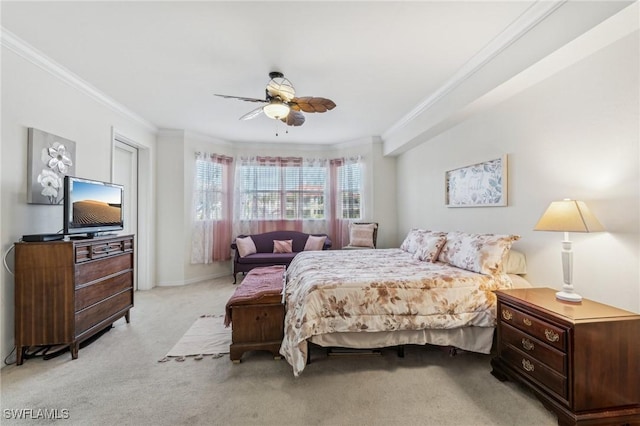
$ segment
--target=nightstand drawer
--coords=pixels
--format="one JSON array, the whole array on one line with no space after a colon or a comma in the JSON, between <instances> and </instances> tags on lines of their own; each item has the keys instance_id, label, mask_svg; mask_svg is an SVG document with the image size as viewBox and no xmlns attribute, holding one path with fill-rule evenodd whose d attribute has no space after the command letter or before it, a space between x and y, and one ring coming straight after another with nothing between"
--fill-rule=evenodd
<instances>
[{"instance_id":1,"label":"nightstand drawer","mask_svg":"<svg viewBox=\"0 0 640 426\"><path fill-rule=\"evenodd\" d=\"M567 381L566 377L560 374L534 358L510 346L502 346L500 356L504 358L510 365L544 386L559 396L563 399L567 400Z\"/></svg>"},{"instance_id":2,"label":"nightstand drawer","mask_svg":"<svg viewBox=\"0 0 640 426\"><path fill-rule=\"evenodd\" d=\"M500 320L517 328L534 337L563 351L566 351L566 330L550 324L535 317L503 303L500 310Z\"/></svg>"},{"instance_id":3,"label":"nightstand drawer","mask_svg":"<svg viewBox=\"0 0 640 426\"><path fill-rule=\"evenodd\" d=\"M502 343L511 345L523 352L545 364L552 369L565 376L567 371L566 366L566 354L527 334L511 326L504 322L500 322Z\"/></svg>"}]
</instances>

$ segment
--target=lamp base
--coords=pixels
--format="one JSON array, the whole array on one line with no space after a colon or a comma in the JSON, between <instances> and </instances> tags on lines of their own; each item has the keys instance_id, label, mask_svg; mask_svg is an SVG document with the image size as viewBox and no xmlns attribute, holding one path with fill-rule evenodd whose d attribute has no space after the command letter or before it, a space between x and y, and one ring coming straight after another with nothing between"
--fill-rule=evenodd
<instances>
[{"instance_id":1,"label":"lamp base","mask_svg":"<svg viewBox=\"0 0 640 426\"><path fill-rule=\"evenodd\" d=\"M563 291L560 291L556 293L556 298L560 300L572 302L581 302L583 297L576 293Z\"/></svg>"}]
</instances>

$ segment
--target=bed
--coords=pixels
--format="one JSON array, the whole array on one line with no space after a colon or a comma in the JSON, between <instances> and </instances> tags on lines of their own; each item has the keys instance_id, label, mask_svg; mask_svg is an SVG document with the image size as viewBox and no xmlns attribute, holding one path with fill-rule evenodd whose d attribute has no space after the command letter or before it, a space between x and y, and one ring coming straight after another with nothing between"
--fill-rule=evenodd
<instances>
[{"instance_id":1,"label":"bed","mask_svg":"<svg viewBox=\"0 0 640 426\"><path fill-rule=\"evenodd\" d=\"M294 375L298 376L305 369L309 341L322 346L334 346L348 348L376 348L412 344L435 344L484 353L490 353L496 319L496 298L492 291L512 287L512 279L502 270L511 246L518 236L462 233L436 233L426 230L412 229L400 248L350 251L303 252L296 256L289 267L283 296L286 304L284 336L280 352L292 366Z\"/></svg>"}]
</instances>

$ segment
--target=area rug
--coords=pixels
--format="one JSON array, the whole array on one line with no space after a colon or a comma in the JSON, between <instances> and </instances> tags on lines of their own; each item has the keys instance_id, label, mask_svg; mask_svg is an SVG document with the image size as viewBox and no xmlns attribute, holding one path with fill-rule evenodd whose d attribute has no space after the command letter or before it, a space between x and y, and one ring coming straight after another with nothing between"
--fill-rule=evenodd
<instances>
[{"instance_id":1,"label":"area rug","mask_svg":"<svg viewBox=\"0 0 640 426\"><path fill-rule=\"evenodd\" d=\"M231 341L231 327L227 328L224 325L224 315L201 315L176 344L160 362L165 362L174 359L177 361L183 361L189 357L193 357L196 360L200 360L207 356L211 356L217 358L229 353Z\"/></svg>"}]
</instances>

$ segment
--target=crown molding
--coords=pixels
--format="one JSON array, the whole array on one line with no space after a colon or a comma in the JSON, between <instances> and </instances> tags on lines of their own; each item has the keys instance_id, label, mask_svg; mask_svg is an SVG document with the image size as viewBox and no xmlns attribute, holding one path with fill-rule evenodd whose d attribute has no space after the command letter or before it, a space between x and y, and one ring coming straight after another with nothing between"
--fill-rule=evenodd
<instances>
[{"instance_id":1,"label":"crown molding","mask_svg":"<svg viewBox=\"0 0 640 426\"><path fill-rule=\"evenodd\" d=\"M433 107L443 98L492 60L508 47L527 33L561 6L568 0L555 0L553 1L537 1L529 7L515 20L479 51L441 86L407 114L383 133L382 139L387 140L395 133L426 112Z\"/></svg>"},{"instance_id":2,"label":"crown molding","mask_svg":"<svg viewBox=\"0 0 640 426\"><path fill-rule=\"evenodd\" d=\"M2 46L8 49L69 85L117 113L141 125L152 132L157 133L158 129L155 125L132 111L87 82L71 71L57 63L35 48L27 43L11 32L0 26L0 39Z\"/></svg>"}]
</instances>

